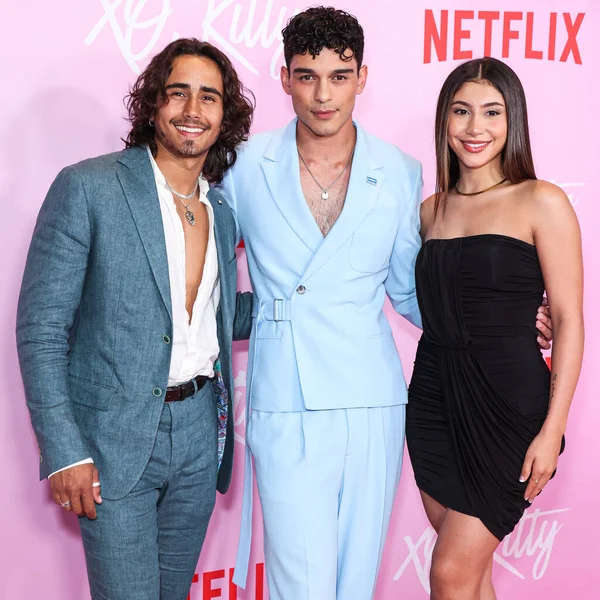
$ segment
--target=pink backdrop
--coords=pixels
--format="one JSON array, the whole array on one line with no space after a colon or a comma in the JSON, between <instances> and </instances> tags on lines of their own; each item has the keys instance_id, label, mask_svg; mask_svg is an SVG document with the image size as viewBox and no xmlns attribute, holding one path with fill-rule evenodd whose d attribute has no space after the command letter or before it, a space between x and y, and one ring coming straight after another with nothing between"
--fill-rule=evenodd
<instances>
[{"instance_id":1,"label":"pink backdrop","mask_svg":"<svg viewBox=\"0 0 600 600\"><path fill-rule=\"evenodd\" d=\"M48 186L61 167L87 157L119 149L126 128L122 97L150 56L178 36L199 36L220 46L233 59L243 80L256 94L258 102L254 132L279 127L292 117L291 107L277 80L281 58L280 28L291 15L307 5L280 0L57 0L42 2L4 2L0 11L0 46L4 77L0 131L0 215L0 326L1 330L0 463L3 484L0 496L0 599L80 600L89 598L83 555L75 518L54 506L46 485L37 482L37 449L26 410L15 350L14 327L17 294L34 221ZM600 208L592 189L598 172L598 107L600 63L600 5L594 0L476 0L453 1L341 0L337 5L357 15L365 30L369 83L354 113L363 126L419 158L425 166L425 194L432 192L434 171L433 118L438 89L457 60L480 56L486 51L507 61L522 78L528 97L534 153L538 176L561 184L572 200L582 225L586 268L587 340L584 366L569 424L567 450L561 458L558 475L516 529L497 550L495 576L500 598L598 598L600 546L597 508L600 497L597 440L600 429L599 376L598 315L591 302L600 292L597 264ZM425 519L407 460L391 525L376 599L426 599L428 568L434 537ZM233 484L227 497L219 497L192 589L191 600L237 597L228 581L234 561L241 504L244 439L243 409L247 345L236 346L236 457ZM268 597L262 583L262 537L254 539L249 590L237 592L238 599L259 600ZM389 312L408 378L419 332ZM244 256L240 251L241 287L248 288ZM255 512L255 531L261 531L259 510Z\"/></svg>"}]
</instances>

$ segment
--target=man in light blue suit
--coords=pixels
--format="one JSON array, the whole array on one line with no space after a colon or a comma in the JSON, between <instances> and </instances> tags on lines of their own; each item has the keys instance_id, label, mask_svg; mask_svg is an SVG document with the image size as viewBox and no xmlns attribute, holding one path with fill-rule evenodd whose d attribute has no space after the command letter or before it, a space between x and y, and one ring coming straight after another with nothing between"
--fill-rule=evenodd
<instances>
[{"instance_id":1,"label":"man in light blue suit","mask_svg":"<svg viewBox=\"0 0 600 600\"><path fill-rule=\"evenodd\" d=\"M253 459L264 521L266 567L271 600L367 600L372 598L402 464L407 394L401 364L383 308L386 295L399 313L420 328L413 269L420 246L421 166L394 146L366 133L352 118L356 96L366 86L367 68L362 64L364 36L357 19L342 11L322 7L309 9L293 17L283 32L285 64L280 73L284 90L290 96L297 118L280 130L254 136L241 150L237 163L224 177L223 190L237 220L238 236L244 238L254 298L247 392L247 443L243 517L234 582L245 586L251 538Z\"/></svg>"},{"instance_id":2,"label":"man in light blue suit","mask_svg":"<svg viewBox=\"0 0 600 600\"><path fill-rule=\"evenodd\" d=\"M172 43L153 59L133 87L129 97L130 130L126 150L88 160L64 169L51 186L36 224L25 271L18 310L17 341L28 406L41 453L41 478L49 477L55 503L79 515L92 597L96 600L186 600L217 492L225 493L230 483L233 453L233 424L230 418L232 393L231 342L248 336L251 322L251 296L236 294L235 224L229 207L209 184L217 183L236 159L236 146L248 136L253 108L228 58L208 43L182 39Z\"/></svg>"},{"instance_id":3,"label":"man in light blue suit","mask_svg":"<svg viewBox=\"0 0 600 600\"><path fill-rule=\"evenodd\" d=\"M255 136L241 151L237 163L224 179L223 191L235 214L239 236L244 238L254 295L253 320L249 360L247 452L244 512L235 581L245 585L250 540L252 472L253 456L265 527L265 554L270 596L273 600L366 600L373 597L377 574L401 469L405 421L406 385L390 326L382 310L387 294L396 310L419 327L421 322L415 293L414 264L420 246L419 211L421 196L421 169L418 162L394 146L366 133L352 118L355 99L366 85L367 69L362 63L363 31L354 17L335 9L315 8L293 17L283 34L286 65L282 70L282 85L291 98L297 118L281 130Z\"/></svg>"}]
</instances>

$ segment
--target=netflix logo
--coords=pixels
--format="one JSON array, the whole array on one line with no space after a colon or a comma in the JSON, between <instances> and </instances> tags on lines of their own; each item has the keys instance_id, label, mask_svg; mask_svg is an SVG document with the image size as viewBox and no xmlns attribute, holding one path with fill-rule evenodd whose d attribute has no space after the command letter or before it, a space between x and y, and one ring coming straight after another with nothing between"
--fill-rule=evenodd
<instances>
[{"instance_id":1,"label":"netflix logo","mask_svg":"<svg viewBox=\"0 0 600 600\"><path fill-rule=\"evenodd\" d=\"M501 46L501 58L521 58L575 63L581 65L582 59L577 39L586 13L577 14L552 12L544 14L537 12L506 11L442 10L437 16L433 10L427 9L424 15L424 64L431 63L434 55L438 62L449 60L464 60L482 56L491 56L493 42ZM469 43L472 35L482 42ZM448 32L452 25L452 34Z\"/></svg>"},{"instance_id":2,"label":"netflix logo","mask_svg":"<svg viewBox=\"0 0 600 600\"><path fill-rule=\"evenodd\" d=\"M201 574L195 574L192 581L192 590L188 596L187 600L211 600L220 598L224 600L238 600L238 588L233 582L234 568L229 568L227 578L225 569L211 571L207 571ZM264 563L257 563L255 566L255 582L254 591L247 587L243 596L243 600L265 600L264 567ZM194 584L201 584L199 587Z\"/></svg>"}]
</instances>

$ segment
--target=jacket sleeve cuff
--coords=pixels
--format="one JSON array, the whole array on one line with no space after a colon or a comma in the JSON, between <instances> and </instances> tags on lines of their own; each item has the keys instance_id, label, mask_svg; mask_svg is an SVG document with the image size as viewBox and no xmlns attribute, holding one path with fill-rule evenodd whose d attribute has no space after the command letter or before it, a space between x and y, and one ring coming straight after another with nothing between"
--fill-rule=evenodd
<instances>
[{"instance_id":1,"label":"jacket sleeve cuff","mask_svg":"<svg viewBox=\"0 0 600 600\"><path fill-rule=\"evenodd\" d=\"M57 470L47 476L49 480L55 474L73 467L85 464L92 464L94 463L93 459L90 457L85 459L69 465Z\"/></svg>"}]
</instances>

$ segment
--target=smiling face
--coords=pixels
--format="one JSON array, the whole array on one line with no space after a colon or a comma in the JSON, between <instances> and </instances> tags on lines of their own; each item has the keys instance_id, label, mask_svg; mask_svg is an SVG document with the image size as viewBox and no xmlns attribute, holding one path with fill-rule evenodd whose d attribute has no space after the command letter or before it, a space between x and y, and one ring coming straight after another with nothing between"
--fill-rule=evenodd
<instances>
[{"instance_id":1,"label":"smiling face","mask_svg":"<svg viewBox=\"0 0 600 600\"><path fill-rule=\"evenodd\" d=\"M506 108L503 96L495 87L485 81L464 83L459 89L452 100L448 122L448 144L455 153L462 167L473 168L480 168L487 165L501 166L501 154L507 139L508 128Z\"/></svg>"},{"instance_id":2,"label":"smiling face","mask_svg":"<svg viewBox=\"0 0 600 600\"><path fill-rule=\"evenodd\" d=\"M165 85L166 97L159 99L158 107L154 116L155 138L157 146L157 158L166 153L177 159L196 159L205 158L212 145L217 141L220 132L223 115L223 81L218 66L208 58L190 55L184 55L176 58L173 62L171 73Z\"/></svg>"},{"instance_id":3,"label":"smiling face","mask_svg":"<svg viewBox=\"0 0 600 600\"><path fill-rule=\"evenodd\" d=\"M299 120L299 124L320 138L333 136L345 127L352 127L352 114L355 103L356 95L362 93L367 80L367 67L363 65L359 70L355 58L345 62L336 52L324 47L314 59L310 52L303 55L297 54L292 57L289 68L282 67L281 74L282 85L286 93L291 96L294 110Z\"/></svg>"}]
</instances>

